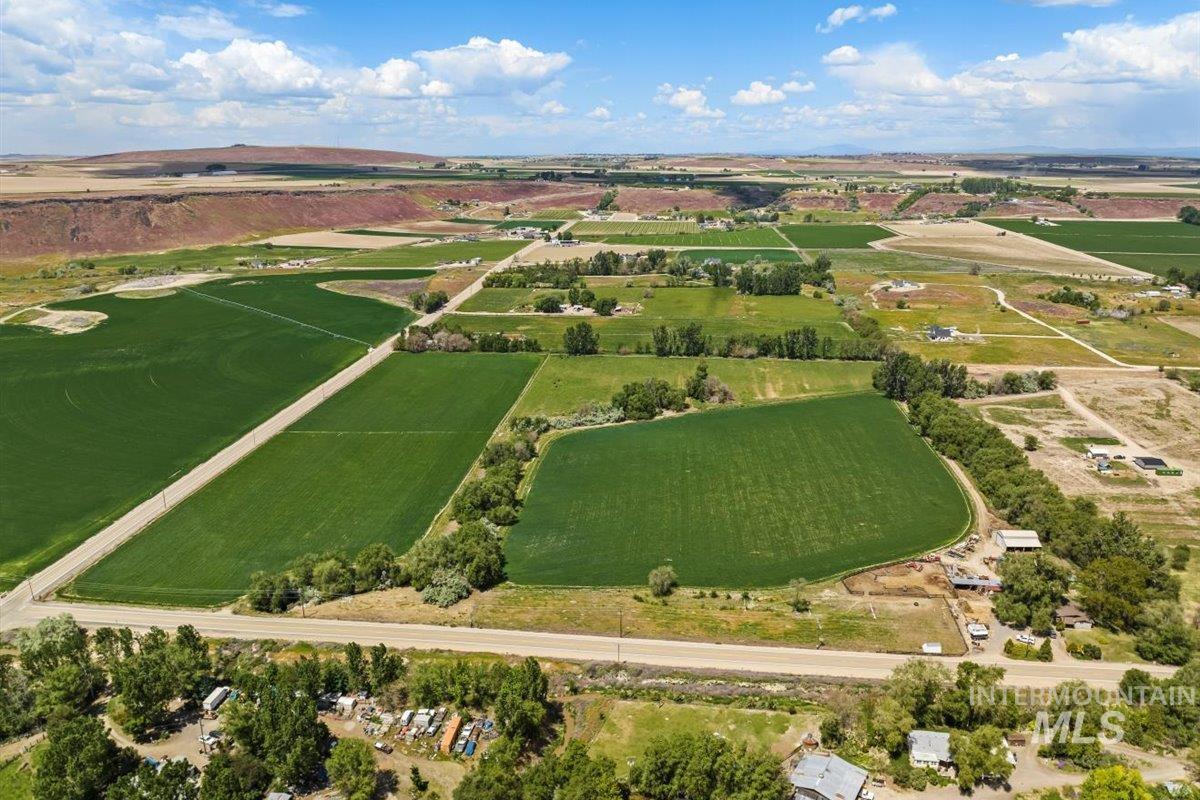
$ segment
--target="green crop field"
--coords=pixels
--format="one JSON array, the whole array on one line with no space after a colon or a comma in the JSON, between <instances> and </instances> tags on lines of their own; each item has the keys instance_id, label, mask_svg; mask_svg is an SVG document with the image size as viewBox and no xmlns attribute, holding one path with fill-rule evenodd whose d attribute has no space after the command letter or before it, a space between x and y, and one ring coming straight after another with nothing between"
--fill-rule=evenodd
<instances>
[{"instance_id":1,"label":"green crop field","mask_svg":"<svg viewBox=\"0 0 1200 800\"><path fill-rule=\"evenodd\" d=\"M1052 226L1038 225L1028 220L987 220L989 224L1093 255L1113 262L1162 275L1173 265L1188 270L1200 267L1200 227L1179 222L1151 221L1058 221Z\"/></svg>"},{"instance_id":2,"label":"green crop field","mask_svg":"<svg viewBox=\"0 0 1200 800\"><path fill-rule=\"evenodd\" d=\"M587 318L588 322L601 334L601 348L606 352L651 342L651 330L661 325L673 326L691 322L701 322L706 333L718 338L737 333L776 333L810 324L822 336L829 336L835 340L857 338L852 330L842 321L839 308L829 299L815 299L809 296L739 296L733 288L693 287L656 288L613 286L598 286L594 289L600 297L615 297L624 307L642 306L638 314ZM466 313L448 315L447 321L472 331L520 334L537 339L545 349L561 350L563 330L579 321L578 317L543 314L512 314L496 313L525 306L541 295L566 293L547 289L484 289L464 303L460 310Z\"/></svg>"},{"instance_id":3,"label":"green crop field","mask_svg":"<svg viewBox=\"0 0 1200 800\"><path fill-rule=\"evenodd\" d=\"M300 554L340 548L352 553L368 543L383 541L402 553L421 535L447 500L539 363L539 355L426 353L394 355L223 474L79 578L70 589L77 596L109 600L209 606L227 602L245 592L252 571L279 568Z\"/></svg>"},{"instance_id":4,"label":"green crop field","mask_svg":"<svg viewBox=\"0 0 1200 800\"><path fill-rule=\"evenodd\" d=\"M743 263L754 260L760 260L769 262L800 261L801 257L797 252L791 249L780 249L760 248L758 249L716 249L710 250L700 249L680 251L679 255L688 257L694 262L701 262L709 258L717 258L726 263Z\"/></svg>"},{"instance_id":5,"label":"green crop field","mask_svg":"<svg viewBox=\"0 0 1200 800\"><path fill-rule=\"evenodd\" d=\"M413 314L395 306L317 288L316 283L349 278L418 277L430 272L394 270L310 273L209 282L161 298L131 299L109 294L58 304L56 308L92 310L108 315L104 322L83 334L52 335L19 325L0 325L0 475L0 586L9 586L47 564L284 405L367 351L364 342L377 342L409 322Z\"/></svg>"},{"instance_id":6,"label":"green crop field","mask_svg":"<svg viewBox=\"0 0 1200 800\"><path fill-rule=\"evenodd\" d=\"M870 242L891 237L892 233L876 225L858 224L815 224L796 224L780 226L779 231L787 240L799 248L808 249L854 249L868 247Z\"/></svg>"},{"instance_id":7,"label":"green crop field","mask_svg":"<svg viewBox=\"0 0 1200 800\"><path fill-rule=\"evenodd\" d=\"M532 227L547 231L553 231L565 223L565 220L553 220L528 218L526 219L516 219L504 221L494 227L499 230L509 230L524 227Z\"/></svg>"},{"instance_id":8,"label":"green crop field","mask_svg":"<svg viewBox=\"0 0 1200 800\"><path fill-rule=\"evenodd\" d=\"M691 220L627 221L587 220L574 223L570 230L576 236L657 235L661 234L699 233L701 229L697 223Z\"/></svg>"},{"instance_id":9,"label":"green crop field","mask_svg":"<svg viewBox=\"0 0 1200 800\"><path fill-rule=\"evenodd\" d=\"M768 227L746 227L728 231L720 230L651 234L608 234L592 235L576 233L576 237L583 241L644 246L711 247L738 247L743 248L766 247L788 247L789 243L775 229ZM667 223L645 223L649 224L669 224Z\"/></svg>"},{"instance_id":10,"label":"green crop field","mask_svg":"<svg viewBox=\"0 0 1200 800\"><path fill-rule=\"evenodd\" d=\"M792 361L773 359L695 358L670 358L600 355L586 358L552 355L538 372L515 409L514 414L551 416L569 414L590 401L606 402L626 383L652 377L660 378L680 387L701 361L706 363L710 374L730 386L738 403L768 402L816 395L851 393L870 389L875 363L842 361Z\"/></svg>"},{"instance_id":11,"label":"green crop field","mask_svg":"<svg viewBox=\"0 0 1200 800\"><path fill-rule=\"evenodd\" d=\"M336 264L339 268L346 267L379 268L409 268L433 266L442 263L456 262L478 257L488 262L501 260L510 256L528 244L528 241L503 239L472 242L452 242L424 245L409 245L356 253L339 260Z\"/></svg>"},{"instance_id":12,"label":"green crop field","mask_svg":"<svg viewBox=\"0 0 1200 800\"><path fill-rule=\"evenodd\" d=\"M651 568L671 563L684 586L758 587L782 585L794 578L817 580L878 563L909 557L951 542L964 532L972 516L964 494L944 465L911 428L893 403L872 393L698 413L672 419L568 433L545 447L519 522L507 535L508 574L515 583L549 585L643 585Z\"/></svg>"}]
</instances>

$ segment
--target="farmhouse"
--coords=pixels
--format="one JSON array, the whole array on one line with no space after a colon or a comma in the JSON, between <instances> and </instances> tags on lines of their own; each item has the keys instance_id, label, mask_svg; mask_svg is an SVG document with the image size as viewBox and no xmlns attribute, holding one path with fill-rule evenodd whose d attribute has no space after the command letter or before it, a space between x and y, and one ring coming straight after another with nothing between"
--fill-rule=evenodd
<instances>
[{"instance_id":1,"label":"farmhouse","mask_svg":"<svg viewBox=\"0 0 1200 800\"><path fill-rule=\"evenodd\" d=\"M1167 468L1166 462L1161 458L1149 456L1138 456L1133 459L1135 465L1144 470L1150 471Z\"/></svg>"},{"instance_id":2,"label":"farmhouse","mask_svg":"<svg viewBox=\"0 0 1200 800\"><path fill-rule=\"evenodd\" d=\"M1037 533L1031 530L998 530L993 533L993 540L1004 552L1028 552L1040 550L1042 546Z\"/></svg>"},{"instance_id":3,"label":"farmhouse","mask_svg":"<svg viewBox=\"0 0 1200 800\"><path fill-rule=\"evenodd\" d=\"M795 797L816 800L855 800L859 795L867 779L867 772L833 754L809 754L802 757L789 775L789 780L795 788Z\"/></svg>"},{"instance_id":4,"label":"farmhouse","mask_svg":"<svg viewBox=\"0 0 1200 800\"><path fill-rule=\"evenodd\" d=\"M951 767L953 763L950 750L950 735L946 732L919 730L912 730L908 736L908 742L910 761L911 765L916 768L924 768L943 769Z\"/></svg>"},{"instance_id":5,"label":"farmhouse","mask_svg":"<svg viewBox=\"0 0 1200 800\"><path fill-rule=\"evenodd\" d=\"M1055 619L1065 627L1080 630L1088 630L1092 628L1092 619L1079 606L1072 602L1069 602L1055 610Z\"/></svg>"},{"instance_id":6,"label":"farmhouse","mask_svg":"<svg viewBox=\"0 0 1200 800\"><path fill-rule=\"evenodd\" d=\"M1109 458L1110 456L1109 450L1105 447L1094 445L1088 445L1086 453L1088 458Z\"/></svg>"}]
</instances>

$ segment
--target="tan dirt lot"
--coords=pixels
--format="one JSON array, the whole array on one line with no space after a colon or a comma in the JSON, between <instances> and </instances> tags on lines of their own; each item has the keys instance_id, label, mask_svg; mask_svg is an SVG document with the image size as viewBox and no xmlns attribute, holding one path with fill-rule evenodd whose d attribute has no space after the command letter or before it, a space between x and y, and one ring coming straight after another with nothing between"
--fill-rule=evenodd
<instances>
[{"instance_id":1,"label":"tan dirt lot","mask_svg":"<svg viewBox=\"0 0 1200 800\"><path fill-rule=\"evenodd\" d=\"M349 249L382 249L407 245L426 240L410 237L379 236L366 234L352 234L342 233L336 230L325 230L281 235L250 243L255 244L269 243L278 246L295 246L344 248Z\"/></svg>"}]
</instances>

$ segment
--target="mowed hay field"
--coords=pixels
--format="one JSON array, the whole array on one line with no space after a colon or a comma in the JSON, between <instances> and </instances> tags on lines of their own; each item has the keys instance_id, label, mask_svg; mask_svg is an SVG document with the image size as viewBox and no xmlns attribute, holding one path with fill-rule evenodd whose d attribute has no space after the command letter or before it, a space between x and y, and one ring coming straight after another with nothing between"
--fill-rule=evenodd
<instances>
[{"instance_id":1,"label":"mowed hay field","mask_svg":"<svg viewBox=\"0 0 1200 800\"><path fill-rule=\"evenodd\" d=\"M895 404L873 393L691 414L667 420L608 427L564 435L548 445L534 477L521 518L506 539L509 579L518 584L563 585L643 585L651 568L671 563L684 586L755 587L783 585L793 578L816 580L874 564L911 556L953 541L964 532L971 516L964 493L942 463L908 425Z\"/></svg>"},{"instance_id":2,"label":"mowed hay field","mask_svg":"<svg viewBox=\"0 0 1200 800\"><path fill-rule=\"evenodd\" d=\"M1038 225L1028 220L988 220L989 224L1098 257L1113 262L1162 275L1173 265L1188 271L1200 268L1200 227L1179 222L1147 221L1057 221L1052 226Z\"/></svg>"},{"instance_id":3,"label":"mowed hay field","mask_svg":"<svg viewBox=\"0 0 1200 800\"><path fill-rule=\"evenodd\" d=\"M352 554L368 543L384 542L401 553L420 537L449 497L542 358L534 355L402 353L389 356L384 362L233 467L76 580L68 592L81 598L203 606L229 602L245 592L253 571L277 569L303 553L343 549Z\"/></svg>"},{"instance_id":4,"label":"mowed hay field","mask_svg":"<svg viewBox=\"0 0 1200 800\"><path fill-rule=\"evenodd\" d=\"M660 378L676 386L681 386L701 362L706 363L709 374L726 383L734 393L736 403L746 404L819 395L853 393L871 389L872 373L877 365L873 362L827 361L790 361L775 359L690 358L669 358L626 356L596 356L583 358L552 354L538 372L514 410L515 415L552 416L570 414L587 402L608 402L613 394L627 383L653 377Z\"/></svg>"},{"instance_id":5,"label":"mowed hay field","mask_svg":"<svg viewBox=\"0 0 1200 800\"><path fill-rule=\"evenodd\" d=\"M478 256L486 262L500 261L512 255L530 242L523 240L500 239L469 242L450 242L425 245L409 245L357 253L338 260L335 265L340 268L350 267L361 268L410 268L435 266L439 264L464 261Z\"/></svg>"},{"instance_id":6,"label":"mowed hay field","mask_svg":"<svg viewBox=\"0 0 1200 800\"><path fill-rule=\"evenodd\" d=\"M314 273L212 282L164 296L140 299L109 294L58 304L54 308L96 311L108 316L99 326L79 334L53 335L18 325L0 325L0 490L0 586L10 586L45 565L339 369L366 353L366 342L378 342L411 321L413 314L401 308L317 288L316 283L343 278L414 278L428 271Z\"/></svg>"}]
</instances>

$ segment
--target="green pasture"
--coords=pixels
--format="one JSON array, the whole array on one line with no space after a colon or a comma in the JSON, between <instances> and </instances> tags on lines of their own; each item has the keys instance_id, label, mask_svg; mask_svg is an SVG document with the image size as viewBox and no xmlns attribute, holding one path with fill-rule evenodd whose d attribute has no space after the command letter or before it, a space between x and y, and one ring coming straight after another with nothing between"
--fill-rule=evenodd
<instances>
[{"instance_id":1,"label":"green pasture","mask_svg":"<svg viewBox=\"0 0 1200 800\"><path fill-rule=\"evenodd\" d=\"M378 342L413 319L412 313L395 306L319 288L316 284L331 280L423 276L430 271L402 271L261 275L204 283L162 297L131 299L109 294L57 304L56 308L98 311L108 316L98 327L73 335L53 335L20 325L0 325L0 473L0 586L9 586L46 565L307 390L366 352L365 342Z\"/></svg>"},{"instance_id":2,"label":"green pasture","mask_svg":"<svg viewBox=\"0 0 1200 800\"><path fill-rule=\"evenodd\" d=\"M815 223L811 224L794 224L781 226L778 230L790 243L801 249L846 249L867 248L870 242L894 236L891 232L876 225L858 224L832 224Z\"/></svg>"},{"instance_id":3,"label":"green pasture","mask_svg":"<svg viewBox=\"0 0 1200 800\"><path fill-rule=\"evenodd\" d=\"M964 494L944 465L911 428L893 403L873 393L696 413L671 419L567 433L545 447L519 522L507 537L508 574L515 583L545 585L644 585L649 571L662 564L672 564L684 586L762 587L782 585L795 578L817 580L883 562L910 557L953 541L964 532L972 516Z\"/></svg>"},{"instance_id":4,"label":"green pasture","mask_svg":"<svg viewBox=\"0 0 1200 800\"><path fill-rule=\"evenodd\" d=\"M775 333L808 325L814 327L820 336L829 336L835 340L855 338L853 331L842 321L839 308L828 299L816 299L807 295L765 296L738 295L733 288L695 287L650 287L598 286L594 289L600 297L614 297L625 307L642 306L637 314L585 318L601 334L601 347L606 352L650 342L652 329L662 325L675 326L691 322L702 323L705 333L719 338L738 333ZM562 331L580 321L579 317L548 314L506 314L502 311L529 305L538 295L566 293L560 290L536 289L484 289L462 305L461 312L486 312L448 314L447 321L473 331L519 334L538 339L545 349L562 349Z\"/></svg>"},{"instance_id":5,"label":"green pasture","mask_svg":"<svg viewBox=\"0 0 1200 800\"><path fill-rule=\"evenodd\" d=\"M851 393L870 389L875 363L840 361L793 361L773 359L692 358L661 358L650 356L594 356L585 358L551 355L532 381L515 409L514 414L552 416L569 414L588 402L609 402L613 394L627 383L654 377L680 387L702 361L706 363L710 375L729 385L738 404L768 402L816 395Z\"/></svg>"},{"instance_id":6,"label":"green pasture","mask_svg":"<svg viewBox=\"0 0 1200 800\"><path fill-rule=\"evenodd\" d=\"M1188 271L1200 268L1200 226L1164 221L1104 221L1082 220L1057 221L1051 226L1038 225L1028 220L988 220L989 224L1093 255L1109 261L1164 276L1173 265Z\"/></svg>"},{"instance_id":7,"label":"green pasture","mask_svg":"<svg viewBox=\"0 0 1200 800\"><path fill-rule=\"evenodd\" d=\"M244 593L253 571L277 569L303 553L342 549L352 553L369 543L384 542L401 553L420 537L454 490L541 360L534 355L403 353L391 357L220 476L76 580L70 590L73 595L104 600L205 606L225 603Z\"/></svg>"},{"instance_id":8,"label":"green pasture","mask_svg":"<svg viewBox=\"0 0 1200 800\"><path fill-rule=\"evenodd\" d=\"M1148 272L1156 275L1165 276L1172 267L1176 267L1187 273L1200 271L1200 254L1122 253L1105 252L1094 254L1108 261Z\"/></svg>"},{"instance_id":9,"label":"green pasture","mask_svg":"<svg viewBox=\"0 0 1200 800\"><path fill-rule=\"evenodd\" d=\"M504 239L472 242L449 242L426 245L408 245L376 250L362 251L339 260L335 265L340 268L351 267L374 268L409 268L434 266L440 264L468 260L478 256L486 262L500 261L510 256L529 243L525 241Z\"/></svg>"},{"instance_id":10,"label":"green pasture","mask_svg":"<svg viewBox=\"0 0 1200 800\"><path fill-rule=\"evenodd\" d=\"M717 258L726 263L738 264L756 260L760 260L769 262L800 261L801 257L797 252L791 249L782 249L760 248L758 249L697 249L681 251L678 255L687 257L694 262L702 262L709 258Z\"/></svg>"},{"instance_id":11,"label":"green pasture","mask_svg":"<svg viewBox=\"0 0 1200 800\"><path fill-rule=\"evenodd\" d=\"M789 243L775 229L768 227L748 227L731 230L705 230L656 233L610 233L594 235L580 233L574 229L579 223L571 231L582 241L645 246L704 247L733 247L744 248L767 247L790 247ZM650 225L663 225L675 223L644 223ZM616 223L629 226L635 223Z\"/></svg>"},{"instance_id":12,"label":"green pasture","mask_svg":"<svg viewBox=\"0 0 1200 800\"><path fill-rule=\"evenodd\" d=\"M575 236L599 236L652 235L685 233L692 234L699 233L701 229L694 220L619 221L603 220L586 220L574 223L570 230Z\"/></svg>"}]
</instances>

